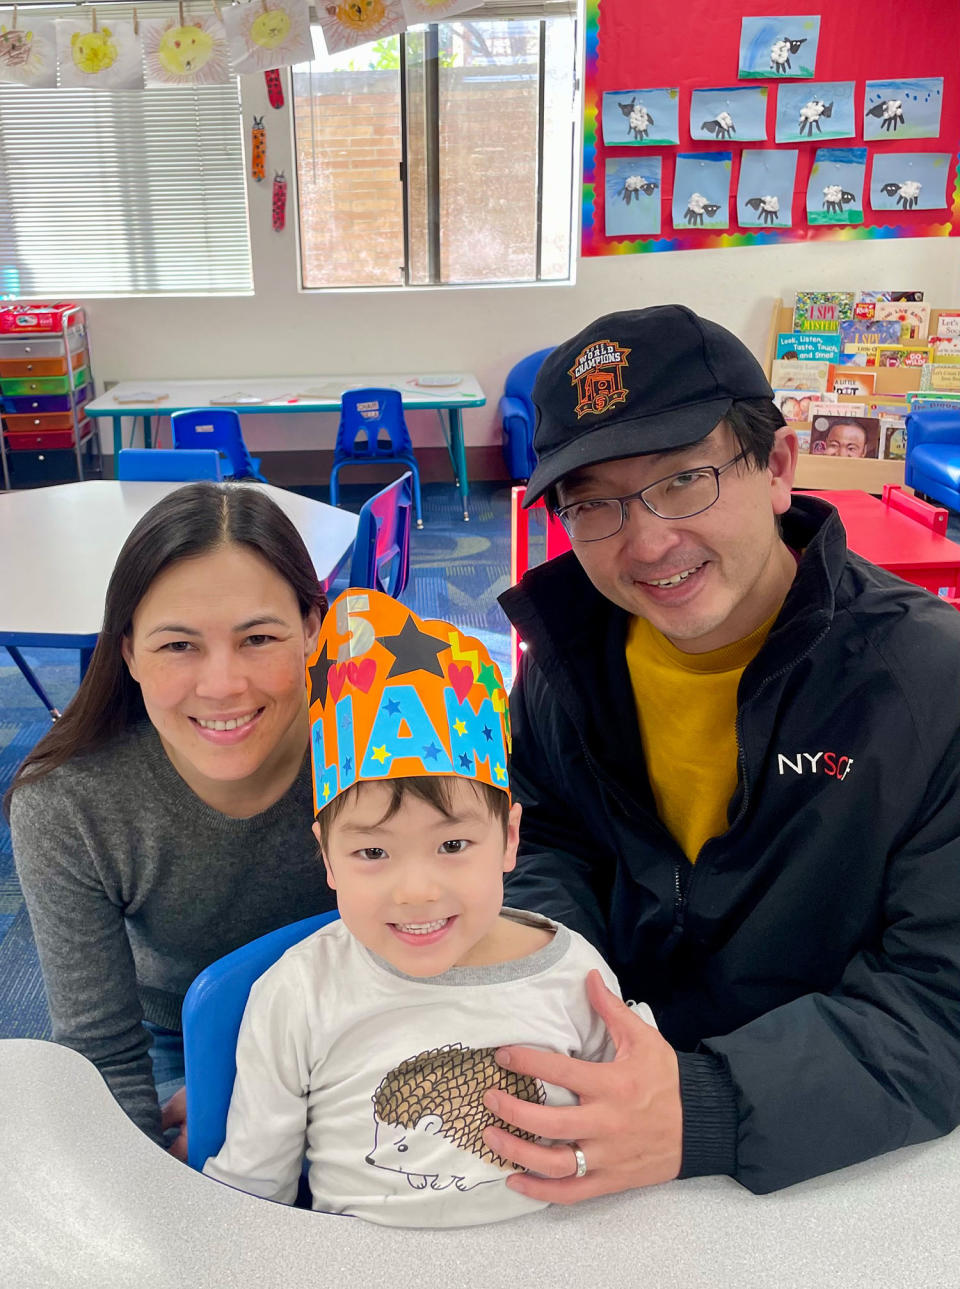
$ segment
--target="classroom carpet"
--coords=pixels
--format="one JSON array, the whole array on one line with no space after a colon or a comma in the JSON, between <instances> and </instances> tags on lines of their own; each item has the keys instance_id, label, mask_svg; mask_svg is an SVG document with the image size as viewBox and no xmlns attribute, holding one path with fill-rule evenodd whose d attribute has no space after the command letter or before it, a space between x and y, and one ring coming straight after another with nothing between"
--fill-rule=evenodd
<instances>
[{"instance_id":1,"label":"classroom carpet","mask_svg":"<svg viewBox=\"0 0 960 1289\"><path fill-rule=\"evenodd\" d=\"M402 598L420 617L448 619L483 642L510 684L511 661L509 628L496 598L510 583L510 485L506 483L475 483L470 491L470 523L464 523L458 496L450 484L424 484L422 492L424 527L411 533L411 577ZM0 817L0 1038L48 1038L50 1029L40 970L27 916L13 864L10 834L5 821ZM49 727L49 717L5 651L0 646L0 795L6 791L18 764ZM63 710L77 687L79 677L77 652L68 650L23 649L23 654L55 704ZM356 512L371 489L346 484L341 490L341 505ZM326 502L327 489L304 487L295 490Z\"/></svg>"}]
</instances>

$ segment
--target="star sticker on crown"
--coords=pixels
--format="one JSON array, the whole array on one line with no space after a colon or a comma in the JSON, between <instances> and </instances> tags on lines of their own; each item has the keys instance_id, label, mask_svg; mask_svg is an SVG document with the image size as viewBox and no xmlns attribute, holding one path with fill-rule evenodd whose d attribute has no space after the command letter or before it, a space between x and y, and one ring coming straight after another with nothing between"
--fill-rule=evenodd
<instances>
[{"instance_id":1,"label":"star sticker on crown","mask_svg":"<svg viewBox=\"0 0 960 1289\"><path fill-rule=\"evenodd\" d=\"M431 634L420 631L412 616L407 619L399 635L378 638L380 644L394 656L394 661L386 677L388 679L418 671L444 677L444 672L437 657L449 647L446 641L440 640Z\"/></svg>"},{"instance_id":2,"label":"star sticker on crown","mask_svg":"<svg viewBox=\"0 0 960 1289\"><path fill-rule=\"evenodd\" d=\"M323 654L318 659L308 670L310 692L309 693L309 705L311 706L317 701L326 702L328 683L328 673L334 665L333 661Z\"/></svg>"}]
</instances>

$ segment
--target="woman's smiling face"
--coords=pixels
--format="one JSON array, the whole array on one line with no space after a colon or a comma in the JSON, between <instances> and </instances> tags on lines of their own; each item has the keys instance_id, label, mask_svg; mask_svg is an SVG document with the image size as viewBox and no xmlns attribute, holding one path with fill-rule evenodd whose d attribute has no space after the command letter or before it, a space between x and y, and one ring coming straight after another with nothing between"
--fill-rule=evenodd
<instances>
[{"instance_id":1,"label":"woman's smiling face","mask_svg":"<svg viewBox=\"0 0 960 1289\"><path fill-rule=\"evenodd\" d=\"M248 785L252 801L262 795L276 768L306 748L305 660L314 647L320 616L314 611L303 619L293 588L264 559L244 546L228 543L209 553L184 559L161 571L134 612L131 634L122 641L123 655L133 679L140 685L146 711L178 773L199 796L213 805L223 787Z\"/></svg>"}]
</instances>

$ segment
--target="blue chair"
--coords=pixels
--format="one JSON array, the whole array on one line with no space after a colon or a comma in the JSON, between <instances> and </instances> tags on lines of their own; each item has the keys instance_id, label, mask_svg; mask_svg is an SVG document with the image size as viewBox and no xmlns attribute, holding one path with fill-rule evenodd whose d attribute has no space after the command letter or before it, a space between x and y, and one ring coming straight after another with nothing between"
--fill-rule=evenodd
<instances>
[{"instance_id":1,"label":"blue chair","mask_svg":"<svg viewBox=\"0 0 960 1289\"><path fill-rule=\"evenodd\" d=\"M330 600L349 587L364 587L381 591L394 597L399 596L406 587L409 578L412 493L412 476L407 472L365 502L360 512L348 580L338 579L327 592Z\"/></svg>"},{"instance_id":2,"label":"blue chair","mask_svg":"<svg viewBox=\"0 0 960 1289\"><path fill-rule=\"evenodd\" d=\"M182 1009L188 1134L188 1164L199 1172L209 1156L217 1154L225 1139L227 1114L236 1074L236 1045L245 1005L252 985L286 950L339 916L336 909L281 927L233 951L208 966L194 980L187 991Z\"/></svg>"},{"instance_id":3,"label":"blue chair","mask_svg":"<svg viewBox=\"0 0 960 1289\"><path fill-rule=\"evenodd\" d=\"M345 391L341 400L341 411L330 478L330 505L338 505L338 474L345 464L367 465L385 463L402 463L409 467L412 474L417 528L422 528L421 498L419 469L404 416L400 391L392 389L363 388Z\"/></svg>"},{"instance_id":4,"label":"blue chair","mask_svg":"<svg viewBox=\"0 0 960 1289\"><path fill-rule=\"evenodd\" d=\"M905 469L905 483L917 492L934 500L954 511L960 511L960 410L930 409L911 412L906 419L907 443Z\"/></svg>"},{"instance_id":5,"label":"blue chair","mask_svg":"<svg viewBox=\"0 0 960 1289\"><path fill-rule=\"evenodd\" d=\"M227 408L208 408L176 412L171 415L171 421L174 449L214 449L227 458L229 465L224 477L233 479L252 478L263 483L267 482L259 470L260 459L251 457L243 439L239 415L235 410Z\"/></svg>"},{"instance_id":6,"label":"blue chair","mask_svg":"<svg viewBox=\"0 0 960 1289\"><path fill-rule=\"evenodd\" d=\"M205 479L219 481L221 477L220 458L218 451L212 449L121 449L117 459L117 479L122 480L191 481Z\"/></svg>"},{"instance_id":7,"label":"blue chair","mask_svg":"<svg viewBox=\"0 0 960 1289\"><path fill-rule=\"evenodd\" d=\"M533 448L533 435L535 424L535 409L531 399L533 383L545 359L553 350L553 346L535 352L520 360L509 372L505 382L505 391L499 402L503 439L503 453L511 479L528 480L536 465L536 458Z\"/></svg>"}]
</instances>

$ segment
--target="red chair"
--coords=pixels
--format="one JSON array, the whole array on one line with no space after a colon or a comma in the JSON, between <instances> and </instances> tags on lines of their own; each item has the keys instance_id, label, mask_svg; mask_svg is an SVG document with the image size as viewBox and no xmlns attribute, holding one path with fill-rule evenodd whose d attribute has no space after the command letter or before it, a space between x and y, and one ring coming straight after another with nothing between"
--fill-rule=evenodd
<instances>
[{"instance_id":1,"label":"red chair","mask_svg":"<svg viewBox=\"0 0 960 1289\"><path fill-rule=\"evenodd\" d=\"M522 503L526 487L514 487L511 491L511 585L516 585L530 566L529 557L529 528L531 512L546 509L542 497L528 509L523 508ZM551 559L571 549L570 539L562 525L553 515L546 512L545 559ZM523 646L511 625L511 643L515 676Z\"/></svg>"}]
</instances>

